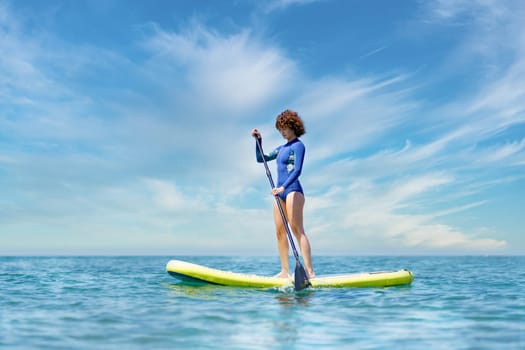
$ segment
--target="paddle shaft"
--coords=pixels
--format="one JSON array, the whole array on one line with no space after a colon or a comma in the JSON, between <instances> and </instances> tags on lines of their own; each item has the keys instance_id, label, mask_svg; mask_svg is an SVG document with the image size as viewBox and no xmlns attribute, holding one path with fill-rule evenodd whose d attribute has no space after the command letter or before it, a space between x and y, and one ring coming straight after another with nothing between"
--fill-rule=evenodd
<instances>
[{"instance_id":1,"label":"paddle shaft","mask_svg":"<svg viewBox=\"0 0 525 350\"><path fill-rule=\"evenodd\" d=\"M300 262L298 253L296 248L294 242L292 235L290 231L286 217L279 198L276 194L274 197L280 213L284 224L285 229L297 263L302 266ZM274 189L275 185L269 168L266 160L264 154L261 142L261 139L256 137L256 142L264 164L266 172L271 188Z\"/></svg>"}]
</instances>

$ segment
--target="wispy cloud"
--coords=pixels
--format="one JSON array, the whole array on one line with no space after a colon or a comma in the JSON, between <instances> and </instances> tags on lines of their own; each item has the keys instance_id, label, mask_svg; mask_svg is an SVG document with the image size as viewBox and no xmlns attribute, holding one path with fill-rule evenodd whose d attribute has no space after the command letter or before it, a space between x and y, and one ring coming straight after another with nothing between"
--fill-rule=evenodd
<instances>
[{"instance_id":1,"label":"wispy cloud","mask_svg":"<svg viewBox=\"0 0 525 350\"><path fill-rule=\"evenodd\" d=\"M206 208L206 202L201 201L197 198L185 195L180 191L174 183L168 181L157 179L148 178L143 180L151 191L155 202L159 207L169 211L188 211L198 209L202 210Z\"/></svg>"},{"instance_id":2,"label":"wispy cloud","mask_svg":"<svg viewBox=\"0 0 525 350\"><path fill-rule=\"evenodd\" d=\"M380 52L384 51L388 46L385 45L377 48L367 53L360 56L359 59L364 59L379 53Z\"/></svg>"},{"instance_id":3,"label":"wispy cloud","mask_svg":"<svg viewBox=\"0 0 525 350\"><path fill-rule=\"evenodd\" d=\"M292 104L300 111L304 111L303 115L313 127L307 130L307 137L313 144L313 151L309 155L314 162L328 157L337 158L357 149L372 144L391 129L403 123L417 106L418 102L413 99L409 98L404 88L408 77L404 75L396 75L392 77L370 77L354 80L330 77L311 82L307 81L298 89L300 93Z\"/></svg>"},{"instance_id":4,"label":"wispy cloud","mask_svg":"<svg viewBox=\"0 0 525 350\"><path fill-rule=\"evenodd\" d=\"M484 203L476 202L444 211L428 212L417 199L431 192L435 192L443 186L451 186L453 179L446 175L436 174L424 174L422 175L405 179L401 182L384 185L367 181L340 193L345 199L338 199L338 205L321 211L317 207L314 211L318 217L321 212L323 217L329 216L334 222L343 221L338 225L315 222L323 228L318 230L315 225L312 230L315 238L323 236L323 240L332 239L338 241L342 250L347 249L357 252L361 250L373 251L372 245L365 243L370 240L382 246L389 246L393 253L406 252L406 248L416 249L420 253L426 253L438 251L445 248L450 252L468 249L474 252L491 251L503 248L508 244L504 241L488 238L478 237L476 232L465 232L439 221L441 216L469 210ZM330 237L325 237L328 231ZM330 196L335 197L333 192ZM310 216L315 213L309 212Z\"/></svg>"},{"instance_id":5,"label":"wispy cloud","mask_svg":"<svg viewBox=\"0 0 525 350\"><path fill-rule=\"evenodd\" d=\"M228 36L223 36L213 32L198 24L194 23L188 31L181 33L168 32L156 27L152 36L147 40L146 45L153 57L150 67L160 64L164 67L173 67L175 72L182 73L185 80L191 90L191 95L197 95L192 100L195 104L199 100L205 100L210 105L212 110L223 110L236 113L254 110L278 95L289 86L286 82L292 81L296 70L294 62L289 59L275 47L265 46L247 30ZM172 79L177 78L173 74Z\"/></svg>"},{"instance_id":6,"label":"wispy cloud","mask_svg":"<svg viewBox=\"0 0 525 350\"><path fill-rule=\"evenodd\" d=\"M501 145L491 147L483 151L479 160L480 162L485 163L497 162L504 161L508 164L512 165L515 161L515 156L524 155L525 145L525 138L520 141L516 141L508 143Z\"/></svg>"},{"instance_id":7,"label":"wispy cloud","mask_svg":"<svg viewBox=\"0 0 525 350\"><path fill-rule=\"evenodd\" d=\"M456 19L461 14L469 10L469 4L473 4L473 1L459 0L438 0L436 1L428 2L426 5L430 12L436 19L440 20L444 20L448 21ZM477 4L481 3L479 0Z\"/></svg>"}]
</instances>

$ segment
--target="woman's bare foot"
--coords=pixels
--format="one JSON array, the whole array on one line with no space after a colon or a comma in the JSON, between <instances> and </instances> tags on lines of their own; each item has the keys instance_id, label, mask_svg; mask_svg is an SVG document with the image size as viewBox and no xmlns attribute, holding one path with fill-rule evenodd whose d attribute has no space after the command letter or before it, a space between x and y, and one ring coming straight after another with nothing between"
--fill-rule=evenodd
<instances>
[{"instance_id":1,"label":"woman's bare foot","mask_svg":"<svg viewBox=\"0 0 525 350\"><path fill-rule=\"evenodd\" d=\"M309 279L315 278L315 273L312 269L311 271L308 271L307 274Z\"/></svg>"},{"instance_id":2,"label":"woman's bare foot","mask_svg":"<svg viewBox=\"0 0 525 350\"><path fill-rule=\"evenodd\" d=\"M290 278L290 277L289 273L285 271L282 271L273 277L278 278Z\"/></svg>"}]
</instances>

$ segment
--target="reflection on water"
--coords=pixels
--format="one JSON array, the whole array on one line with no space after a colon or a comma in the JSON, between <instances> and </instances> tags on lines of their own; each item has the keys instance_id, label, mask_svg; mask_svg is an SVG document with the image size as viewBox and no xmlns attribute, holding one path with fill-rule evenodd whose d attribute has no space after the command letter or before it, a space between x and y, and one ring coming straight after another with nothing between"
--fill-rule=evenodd
<instances>
[{"instance_id":1,"label":"reflection on water","mask_svg":"<svg viewBox=\"0 0 525 350\"><path fill-rule=\"evenodd\" d=\"M275 295L275 299L278 301L281 306L286 307L293 307L297 305L305 306L309 306L310 301L315 294L315 290L309 289L303 290L299 292L295 292L292 286L291 292L289 291L284 292L280 291Z\"/></svg>"},{"instance_id":2,"label":"reflection on water","mask_svg":"<svg viewBox=\"0 0 525 350\"><path fill-rule=\"evenodd\" d=\"M270 292L275 294L275 298L283 306L292 306L296 304L303 305L308 305L308 301L315 292L313 289L307 289L299 292L295 292L294 287L290 286L279 288L247 288L218 285L198 282L190 283L186 281L178 283L162 283L162 285L168 289L169 295L180 297L187 297L209 299L214 299L218 297L241 297L251 295L255 293L266 293Z\"/></svg>"},{"instance_id":3,"label":"reflection on water","mask_svg":"<svg viewBox=\"0 0 525 350\"><path fill-rule=\"evenodd\" d=\"M264 348L261 344L283 347L294 346L300 341L303 320L299 310L308 308L316 292L311 289L295 292L293 286L282 288L244 288L224 286L201 283L188 283L188 281L182 281L178 283L164 283L163 286L167 289L169 302L178 303L185 308L191 300L193 313L190 320L193 325L206 324L220 320L232 322L222 323L220 331L217 328L219 324L215 323L216 332L222 332L232 345L236 343L249 343L256 348ZM258 337L253 336L258 333Z\"/></svg>"},{"instance_id":4,"label":"reflection on water","mask_svg":"<svg viewBox=\"0 0 525 350\"><path fill-rule=\"evenodd\" d=\"M194 299L211 300L222 300L230 302L247 296L247 292L240 288L210 284L196 283L164 283L164 285L168 290L169 296L174 297L190 298Z\"/></svg>"},{"instance_id":5,"label":"reflection on water","mask_svg":"<svg viewBox=\"0 0 525 350\"><path fill-rule=\"evenodd\" d=\"M290 286L278 288L248 288L234 287L195 282L191 283L186 281L181 283L162 283L168 290L170 296L177 297L185 297L210 300L217 300L223 298L230 300L233 298L241 298L249 296L255 297L254 293L273 293L276 301L283 307L292 307L297 305L308 306L311 299L315 294L315 290L311 289L306 289L296 293L294 287Z\"/></svg>"},{"instance_id":6,"label":"reflection on water","mask_svg":"<svg viewBox=\"0 0 525 350\"><path fill-rule=\"evenodd\" d=\"M293 287L289 290L283 291L281 290L277 291L274 297L280 307L276 318L273 322L273 331L275 343L281 346L290 346L292 347L300 341L301 332L301 326L303 325L302 314L301 310L305 310L309 307L313 297L315 296L315 291L310 288L296 293Z\"/></svg>"},{"instance_id":7,"label":"reflection on water","mask_svg":"<svg viewBox=\"0 0 525 350\"><path fill-rule=\"evenodd\" d=\"M202 302L215 306L222 305L223 312L231 312L234 307L238 318L242 313L251 320L242 327L244 333L250 334L250 330L243 329L249 324L254 327L253 323L264 314L267 321L266 325L258 323L257 327L267 327L268 336L272 339L274 344L287 345L293 345L299 341L300 329L302 321L298 310L308 308L316 292L312 289L307 289L296 293L293 286L278 288L244 288L223 286L196 282L192 283L186 281L177 283L163 283L168 291L168 295L171 302L177 302L190 299L196 301L202 306ZM200 315L204 318L209 317L208 311ZM235 339L239 338L242 334L236 334ZM246 308L238 307L243 304Z\"/></svg>"}]
</instances>

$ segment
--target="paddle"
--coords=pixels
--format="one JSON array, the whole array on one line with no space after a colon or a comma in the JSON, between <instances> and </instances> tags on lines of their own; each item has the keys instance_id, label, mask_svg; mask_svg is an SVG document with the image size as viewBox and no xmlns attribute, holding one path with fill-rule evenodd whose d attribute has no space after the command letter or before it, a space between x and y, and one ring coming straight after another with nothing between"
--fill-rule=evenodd
<instances>
[{"instance_id":1,"label":"paddle","mask_svg":"<svg viewBox=\"0 0 525 350\"><path fill-rule=\"evenodd\" d=\"M274 197L282 218L289 242L290 242L296 262L295 272L294 274L295 278L294 280L295 290L299 291L306 288L311 285L305 270L300 261L298 253L294 243L292 235L286 219L285 214L278 196L274 196ZM276 188L270 171L265 158L260 138L256 137L257 146L261 155L266 170L266 174L268 178L271 188Z\"/></svg>"}]
</instances>

